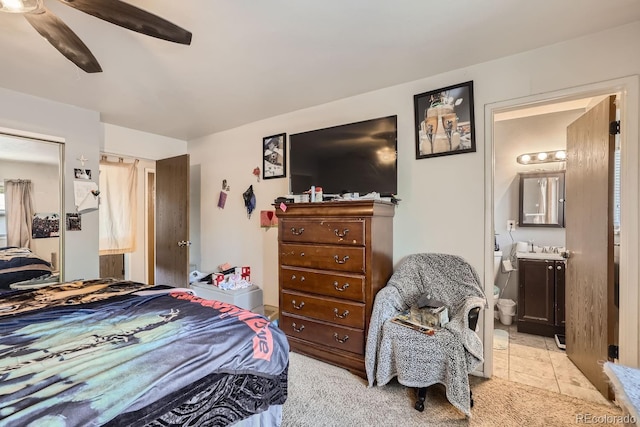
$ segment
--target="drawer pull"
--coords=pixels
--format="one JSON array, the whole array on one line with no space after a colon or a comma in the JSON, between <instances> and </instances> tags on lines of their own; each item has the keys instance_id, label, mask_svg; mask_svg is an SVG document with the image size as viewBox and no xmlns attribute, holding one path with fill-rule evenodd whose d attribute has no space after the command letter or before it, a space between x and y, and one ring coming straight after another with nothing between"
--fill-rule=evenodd
<instances>
[{"instance_id":1,"label":"drawer pull","mask_svg":"<svg viewBox=\"0 0 640 427\"><path fill-rule=\"evenodd\" d=\"M305 255L304 251L303 253L302 251L300 254L301 257L304 257Z\"/></svg>"},{"instance_id":2,"label":"drawer pull","mask_svg":"<svg viewBox=\"0 0 640 427\"><path fill-rule=\"evenodd\" d=\"M305 327L303 326L305 325L300 325L299 329L294 321L292 324L292 327L294 331L299 333L303 331Z\"/></svg>"},{"instance_id":3,"label":"drawer pull","mask_svg":"<svg viewBox=\"0 0 640 427\"><path fill-rule=\"evenodd\" d=\"M342 260L339 260L339 259L338 255L334 255L334 259L336 263L341 264L345 264L348 259L349 261L349 256L344 256Z\"/></svg>"},{"instance_id":4,"label":"drawer pull","mask_svg":"<svg viewBox=\"0 0 640 427\"><path fill-rule=\"evenodd\" d=\"M341 339L337 333L334 333L333 336L336 341L340 343L345 343L349 338L349 336L347 335L343 336L345 337Z\"/></svg>"},{"instance_id":5,"label":"drawer pull","mask_svg":"<svg viewBox=\"0 0 640 427\"><path fill-rule=\"evenodd\" d=\"M336 280L333 285L334 285L334 287L337 291L344 292L349 286L349 284L347 283L344 284L340 287L338 282Z\"/></svg>"},{"instance_id":6,"label":"drawer pull","mask_svg":"<svg viewBox=\"0 0 640 427\"><path fill-rule=\"evenodd\" d=\"M342 239L343 238L345 238L349 231L349 229L343 229L343 231L341 232L337 229L335 229L334 232L336 236Z\"/></svg>"},{"instance_id":7,"label":"drawer pull","mask_svg":"<svg viewBox=\"0 0 640 427\"><path fill-rule=\"evenodd\" d=\"M294 235L302 235L304 231L304 228L301 228L297 229L294 227L291 228L291 233Z\"/></svg>"},{"instance_id":8,"label":"drawer pull","mask_svg":"<svg viewBox=\"0 0 640 427\"><path fill-rule=\"evenodd\" d=\"M305 281L305 277L303 276L301 276L300 280L301 282Z\"/></svg>"},{"instance_id":9,"label":"drawer pull","mask_svg":"<svg viewBox=\"0 0 640 427\"><path fill-rule=\"evenodd\" d=\"M298 305L296 305L296 301L294 300L292 300L292 304L295 309L299 310L303 308L305 304L304 301L300 302L300 304Z\"/></svg>"},{"instance_id":10,"label":"drawer pull","mask_svg":"<svg viewBox=\"0 0 640 427\"><path fill-rule=\"evenodd\" d=\"M344 311L342 315L338 314L338 308L334 308L334 313L336 318L344 319L345 318L349 315L349 311L347 310Z\"/></svg>"}]
</instances>

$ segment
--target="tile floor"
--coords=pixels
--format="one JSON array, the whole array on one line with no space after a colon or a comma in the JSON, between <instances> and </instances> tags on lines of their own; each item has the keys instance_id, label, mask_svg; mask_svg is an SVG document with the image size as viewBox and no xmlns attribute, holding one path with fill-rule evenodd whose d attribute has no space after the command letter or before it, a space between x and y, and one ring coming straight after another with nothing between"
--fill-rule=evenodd
<instances>
[{"instance_id":1,"label":"tile floor","mask_svg":"<svg viewBox=\"0 0 640 427\"><path fill-rule=\"evenodd\" d=\"M558 348L554 338L545 337L517 332L515 323L508 326L503 325L496 319L495 324L493 349L494 365L493 375L497 377L562 394L600 403L612 405L609 401L604 398L569 359L564 351ZM508 333L499 332L500 329Z\"/></svg>"}]
</instances>

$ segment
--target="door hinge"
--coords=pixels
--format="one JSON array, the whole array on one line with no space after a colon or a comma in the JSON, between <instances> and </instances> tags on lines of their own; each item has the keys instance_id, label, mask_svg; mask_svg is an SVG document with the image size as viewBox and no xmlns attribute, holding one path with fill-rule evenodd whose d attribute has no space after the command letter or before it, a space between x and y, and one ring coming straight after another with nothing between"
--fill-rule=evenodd
<instances>
[{"instance_id":1,"label":"door hinge","mask_svg":"<svg viewBox=\"0 0 640 427\"><path fill-rule=\"evenodd\" d=\"M609 345L608 348L608 358L611 359L618 359L619 357L619 349L618 345Z\"/></svg>"},{"instance_id":2,"label":"door hinge","mask_svg":"<svg viewBox=\"0 0 640 427\"><path fill-rule=\"evenodd\" d=\"M614 121L610 122L610 124L609 131L610 135L616 135L620 133L620 121L618 120L619 121Z\"/></svg>"}]
</instances>

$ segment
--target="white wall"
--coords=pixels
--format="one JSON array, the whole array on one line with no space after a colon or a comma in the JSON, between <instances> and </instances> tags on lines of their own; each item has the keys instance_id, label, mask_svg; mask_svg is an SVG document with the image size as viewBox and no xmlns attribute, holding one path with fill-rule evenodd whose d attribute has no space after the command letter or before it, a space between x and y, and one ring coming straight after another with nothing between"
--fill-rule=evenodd
<instances>
[{"instance_id":1,"label":"white wall","mask_svg":"<svg viewBox=\"0 0 640 427\"><path fill-rule=\"evenodd\" d=\"M173 157L187 153L187 142L182 140L149 133L104 123L103 125L104 131L104 141L100 148L101 152L119 155L134 158L153 160L158 160Z\"/></svg>"},{"instance_id":2,"label":"white wall","mask_svg":"<svg viewBox=\"0 0 640 427\"><path fill-rule=\"evenodd\" d=\"M251 265L253 281L264 288L265 304L278 305L277 234L275 229L260 229L257 212L248 220L242 201L242 192L252 183L257 197L257 211L270 208L274 198L288 192L288 179L276 179L257 182L251 172L256 165L262 167L261 152L262 137L283 132L289 134L394 114L398 116L398 142L399 196L402 200L395 213L394 257L396 262L406 255L415 252L449 252L464 256L484 278L485 250L493 247L493 236L485 236L484 227L484 160L485 140L484 105L640 73L640 56L635 54L640 36L640 21L632 24L582 38L423 79L257 122L238 128L189 141L190 162L202 165L202 271L208 271L224 261L237 265ZM416 160L414 145L413 95L470 80L474 80L476 153L472 153ZM216 207L222 179L227 179L231 186L226 208L222 211Z\"/></svg>"},{"instance_id":3,"label":"white wall","mask_svg":"<svg viewBox=\"0 0 640 427\"><path fill-rule=\"evenodd\" d=\"M58 103L8 90L0 89L0 128L5 131L25 132L64 141L64 154L65 160L63 173L65 178L64 189L64 212L75 212L73 193L73 169L81 167L80 156L88 159L85 168L97 170L99 155L99 147L103 136L99 113L64 104ZM98 212L82 215L82 232L65 233L63 245L64 249L64 279L91 278L98 277L99 266L98 259ZM97 183L97 174L91 178Z\"/></svg>"},{"instance_id":4,"label":"white wall","mask_svg":"<svg viewBox=\"0 0 640 427\"><path fill-rule=\"evenodd\" d=\"M494 222L497 241L503 254L503 259L509 259L516 242L533 240L536 246L565 246L565 228L529 227L518 227L511 233L507 232L506 225L508 218L518 221L519 205L519 173L525 172L563 170L565 163L552 163L532 165L517 164L516 157L521 154L539 151L550 151L566 148L566 127L586 111L582 109L527 117L496 122L494 127L495 161L494 184ZM497 282L500 288L504 288L508 277L509 283L501 297L517 300L517 285L518 271L509 275L500 272Z\"/></svg>"}]
</instances>

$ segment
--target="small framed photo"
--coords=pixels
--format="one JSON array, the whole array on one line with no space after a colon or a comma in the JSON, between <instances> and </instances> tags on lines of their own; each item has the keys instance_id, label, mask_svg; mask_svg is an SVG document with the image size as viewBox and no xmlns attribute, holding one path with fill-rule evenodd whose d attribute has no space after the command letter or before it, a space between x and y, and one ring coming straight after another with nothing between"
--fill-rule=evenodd
<instances>
[{"instance_id":1,"label":"small framed photo","mask_svg":"<svg viewBox=\"0 0 640 427\"><path fill-rule=\"evenodd\" d=\"M66 216L66 230L69 231L81 231L82 227L81 226L81 214L77 213L67 213Z\"/></svg>"},{"instance_id":2,"label":"small framed photo","mask_svg":"<svg viewBox=\"0 0 640 427\"><path fill-rule=\"evenodd\" d=\"M89 169L85 169L75 168L74 171L74 175L75 179L91 180L91 170Z\"/></svg>"},{"instance_id":3,"label":"small framed photo","mask_svg":"<svg viewBox=\"0 0 640 427\"><path fill-rule=\"evenodd\" d=\"M416 147L416 159L458 154L476 151L474 123L473 81L467 82L415 95L414 100Z\"/></svg>"},{"instance_id":4,"label":"small framed photo","mask_svg":"<svg viewBox=\"0 0 640 427\"><path fill-rule=\"evenodd\" d=\"M32 238L37 239L43 238L60 237L60 216L56 213L35 213L32 219Z\"/></svg>"},{"instance_id":5,"label":"small framed photo","mask_svg":"<svg viewBox=\"0 0 640 427\"><path fill-rule=\"evenodd\" d=\"M280 178L286 177L286 133L283 133L263 138L263 179Z\"/></svg>"}]
</instances>

